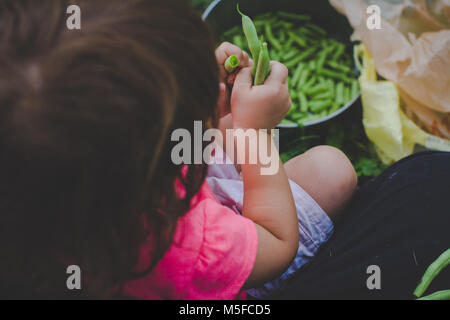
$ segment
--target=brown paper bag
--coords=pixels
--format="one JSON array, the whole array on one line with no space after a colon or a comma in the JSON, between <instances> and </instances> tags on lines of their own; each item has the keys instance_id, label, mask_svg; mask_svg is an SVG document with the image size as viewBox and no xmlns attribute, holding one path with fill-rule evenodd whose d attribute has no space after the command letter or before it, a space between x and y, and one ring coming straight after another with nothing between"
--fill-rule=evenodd
<instances>
[{"instance_id":1,"label":"brown paper bag","mask_svg":"<svg viewBox=\"0 0 450 320\"><path fill-rule=\"evenodd\" d=\"M450 139L450 0L330 0L331 4L340 12L346 15L355 32L352 39L362 41L371 54L375 62L378 73L386 79L395 82L398 86L406 114L417 124L431 134ZM381 29L370 30L367 26L367 20L370 16L367 12L367 7L374 4L379 6L381 14Z\"/></svg>"}]
</instances>

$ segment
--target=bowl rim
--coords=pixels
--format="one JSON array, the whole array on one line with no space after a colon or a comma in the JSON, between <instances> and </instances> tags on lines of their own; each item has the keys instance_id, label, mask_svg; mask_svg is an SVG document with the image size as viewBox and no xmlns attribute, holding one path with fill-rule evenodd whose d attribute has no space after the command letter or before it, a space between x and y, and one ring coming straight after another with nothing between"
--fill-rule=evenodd
<instances>
[{"instance_id":1,"label":"bowl rim","mask_svg":"<svg viewBox=\"0 0 450 320\"><path fill-rule=\"evenodd\" d=\"M276 128L292 128L307 127L316 125L321 124L338 116L343 113L356 103L355 102L359 99L361 95L360 89L357 94L349 101L343 106L339 109L325 117L305 123L301 126L297 123L289 124L278 124ZM206 21L210 14L222 0L214 0L205 10L202 15L202 21Z\"/></svg>"}]
</instances>

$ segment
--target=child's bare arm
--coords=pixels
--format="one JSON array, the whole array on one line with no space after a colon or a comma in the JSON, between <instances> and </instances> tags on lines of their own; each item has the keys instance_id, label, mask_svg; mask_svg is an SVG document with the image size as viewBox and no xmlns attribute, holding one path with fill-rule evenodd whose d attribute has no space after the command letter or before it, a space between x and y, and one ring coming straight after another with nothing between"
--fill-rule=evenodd
<instances>
[{"instance_id":1,"label":"child's bare arm","mask_svg":"<svg viewBox=\"0 0 450 320\"><path fill-rule=\"evenodd\" d=\"M299 236L296 211L288 179L269 132L259 131L258 144L262 142L267 144L268 150L272 150L270 157L271 166L279 169L269 175L261 175L261 169L268 166L262 164L259 156L256 164L250 164L246 161L240 161L241 165L244 184L244 198L243 215L256 223L258 235L258 250L253 270L245 285L246 288L258 286L282 273L289 265L297 253ZM251 68L244 68L238 74L234 85L231 103L234 127L246 129L272 129L284 116L290 106L290 99L286 83L287 69L279 63L272 62L271 73L263 86L252 87ZM249 153L258 151L248 145L244 151L238 149L238 159L249 159Z\"/></svg>"}]
</instances>

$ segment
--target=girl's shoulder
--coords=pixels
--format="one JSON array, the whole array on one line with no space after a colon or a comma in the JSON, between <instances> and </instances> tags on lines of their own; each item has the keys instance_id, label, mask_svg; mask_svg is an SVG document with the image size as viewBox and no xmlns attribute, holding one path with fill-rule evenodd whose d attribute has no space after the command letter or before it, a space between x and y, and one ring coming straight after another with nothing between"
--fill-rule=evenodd
<instances>
[{"instance_id":1,"label":"girl's shoulder","mask_svg":"<svg viewBox=\"0 0 450 320\"><path fill-rule=\"evenodd\" d=\"M191 209L178 222L172 245L157 266L146 276L126 284L124 293L132 297L148 299L234 299L241 291L243 285L253 269L257 248L257 237L256 228L253 222L237 214L232 210L220 204L206 182L191 203ZM145 245L141 254L146 255Z\"/></svg>"}]
</instances>

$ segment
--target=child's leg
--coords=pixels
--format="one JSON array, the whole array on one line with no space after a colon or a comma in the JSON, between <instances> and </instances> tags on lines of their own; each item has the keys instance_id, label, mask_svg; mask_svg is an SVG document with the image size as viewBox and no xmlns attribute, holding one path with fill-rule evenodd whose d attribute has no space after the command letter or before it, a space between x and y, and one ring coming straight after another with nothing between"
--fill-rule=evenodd
<instances>
[{"instance_id":1,"label":"child's leg","mask_svg":"<svg viewBox=\"0 0 450 320\"><path fill-rule=\"evenodd\" d=\"M344 153L335 148L327 146L319 146L309 150L303 154L292 159L285 164L285 169L290 179L300 186L317 202L334 222L353 194L357 185L357 177L354 169L351 163Z\"/></svg>"}]
</instances>

